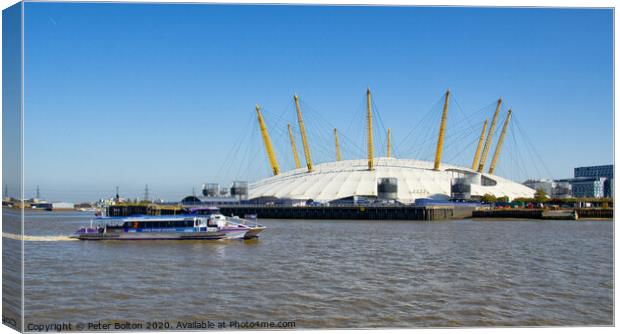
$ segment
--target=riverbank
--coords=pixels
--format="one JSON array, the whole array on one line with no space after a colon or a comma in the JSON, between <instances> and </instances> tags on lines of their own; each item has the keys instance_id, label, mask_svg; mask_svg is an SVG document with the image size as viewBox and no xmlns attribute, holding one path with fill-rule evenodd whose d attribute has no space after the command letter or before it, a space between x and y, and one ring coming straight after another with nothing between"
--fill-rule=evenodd
<instances>
[{"instance_id":1,"label":"riverbank","mask_svg":"<svg viewBox=\"0 0 620 334\"><path fill-rule=\"evenodd\" d=\"M456 206L337 206L331 207L315 206L276 206L254 205L225 205L220 207L221 213L228 216L245 216L254 215L260 219L305 219L320 220L324 219L333 220L399 220L422 221L455 220L474 218L479 219L490 218L499 220L504 219L582 219L613 220L613 209L591 208L559 209L496 208L492 209L478 207ZM107 215L118 217L137 215L173 215L190 213L186 208L178 207L154 210L151 206L141 205L121 205L108 207ZM47 210L26 208L24 212L42 212ZM64 211L85 212L80 210L70 209L60 209L55 211ZM4 210L11 210L20 211L20 209L3 207Z\"/></svg>"},{"instance_id":2,"label":"riverbank","mask_svg":"<svg viewBox=\"0 0 620 334\"><path fill-rule=\"evenodd\" d=\"M498 209L476 210L472 211L472 218L491 218L495 219L510 218L533 219L569 219L573 213L576 213L576 219L613 219L613 209L585 208L576 208L578 209L556 210L532 209Z\"/></svg>"}]
</instances>

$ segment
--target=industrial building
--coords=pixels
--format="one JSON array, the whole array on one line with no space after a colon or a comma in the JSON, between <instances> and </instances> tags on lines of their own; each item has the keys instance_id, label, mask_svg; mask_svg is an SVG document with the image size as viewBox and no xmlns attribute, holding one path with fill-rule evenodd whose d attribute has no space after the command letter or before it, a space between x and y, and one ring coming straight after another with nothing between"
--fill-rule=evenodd
<instances>
[{"instance_id":1,"label":"industrial building","mask_svg":"<svg viewBox=\"0 0 620 334\"><path fill-rule=\"evenodd\" d=\"M590 197L599 198L606 197L604 189L606 180L605 178L589 177L578 177L570 180L572 187L572 191L573 197L581 198Z\"/></svg>"},{"instance_id":2,"label":"industrial building","mask_svg":"<svg viewBox=\"0 0 620 334\"><path fill-rule=\"evenodd\" d=\"M526 180L523 184L535 190L543 190L549 197L554 198L568 198L572 196L572 186L571 182L564 180L548 180L542 179L540 180Z\"/></svg>"},{"instance_id":3,"label":"industrial building","mask_svg":"<svg viewBox=\"0 0 620 334\"><path fill-rule=\"evenodd\" d=\"M549 196L553 198L564 198L568 197L583 198L594 198L613 197L613 165L604 165L600 166L596 166L578 167L574 168L574 177L565 179L553 180L527 180L523 184L535 190L542 189Z\"/></svg>"},{"instance_id":4,"label":"industrial building","mask_svg":"<svg viewBox=\"0 0 620 334\"><path fill-rule=\"evenodd\" d=\"M595 178L599 179L592 182L597 182L597 185L592 184L592 189L598 189L598 183L603 182L603 197L613 197L613 189L614 169L614 165L601 165L597 166L578 167L574 169L574 178Z\"/></svg>"},{"instance_id":5,"label":"industrial building","mask_svg":"<svg viewBox=\"0 0 620 334\"><path fill-rule=\"evenodd\" d=\"M400 159L391 157L391 146L390 128L387 132L387 157L374 157L373 130L373 116L370 89L367 94L367 158L358 160L341 160L337 129L333 129L336 154L336 161L318 164L313 163L298 98L295 94L294 99L306 166L302 166L298 155L291 125L287 124L296 168L286 172L281 172L260 107L256 105L256 111L265 149L268 157L273 176L248 185L248 200L266 203L285 200L292 201L312 201L326 203L362 197L376 200L412 203L417 199L447 199L462 200L475 199L485 194L491 194L499 197L506 196L511 199L519 197L533 197L534 190L522 184L493 175L511 116L511 109L506 116L491 159L490 154L502 100L498 100L488 132L486 120L483 125L471 168L451 165L442 163L441 159L450 95L449 91L445 94L434 162L411 159Z\"/></svg>"},{"instance_id":6,"label":"industrial building","mask_svg":"<svg viewBox=\"0 0 620 334\"><path fill-rule=\"evenodd\" d=\"M602 177L610 179L613 179L614 169L614 165L602 165L598 166L594 166L578 167L574 168L574 178L581 177Z\"/></svg>"}]
</instances>

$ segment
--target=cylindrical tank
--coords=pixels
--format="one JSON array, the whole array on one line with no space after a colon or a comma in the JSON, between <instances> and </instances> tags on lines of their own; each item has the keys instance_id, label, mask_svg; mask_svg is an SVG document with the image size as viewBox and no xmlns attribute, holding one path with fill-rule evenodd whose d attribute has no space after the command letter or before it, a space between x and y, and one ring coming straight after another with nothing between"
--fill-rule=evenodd
<instances>
[{"instance_id":1,"label":"cylindrical tank","mask_svg":"<svg viewBox=\"0 0 620 334\"><path fill-rule=\"evenodd\" d=\"M398 192L398 182L397 178L379 178L377 184L377 195L378 199L391 200L396 200Z\"/></svg>"},{"instance_id":2,"label":"cylindrical tank","mask_svg":"<svg viewBox=\"0 0 620 334\"><path fill-rule=\"evenodd\" d=\"M471 178L453 178L451 184L451 198L458 200L467 200L471 198Z\"/></svg>"},{"instance_id":3,"label":"cylindrical tank","mask_svg":"<svg viewBox=\"0 0 620 334\"><path fill-rule=\"evenodd\" d=\"M204 184L203 187L202 191L203 195L209 197L213 197L218 196L219 192L219 184L215 183L206 183L208 184Z\"/></svg>"},{"instance_id":4,"label":"cylindrical tank","mask_svg":"<svg viewBox=\"0 0 620 334\"><path fill-rule=\"evenodd\" d=\"M232 187L230 188L230 192L231 196L238 198L240 200L246 200L248 197L248 182L246 181L234 181Z\"/></svg>"}]
</instances>

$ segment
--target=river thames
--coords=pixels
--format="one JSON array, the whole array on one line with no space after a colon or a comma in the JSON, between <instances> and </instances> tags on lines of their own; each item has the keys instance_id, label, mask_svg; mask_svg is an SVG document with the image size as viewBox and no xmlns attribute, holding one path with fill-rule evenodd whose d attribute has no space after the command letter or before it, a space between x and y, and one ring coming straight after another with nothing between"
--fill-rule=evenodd
<instances>
[{"instance_id":1,"label":"river thames","mask_svg":"<svg viewBox=\"0 0 620 334\"><path fill-rule=\"evenodd\" d=\"M68 212L30 212L25 217L25 324L61 322L170 322L174 330L178 321L294 321L296 328L369 328L479 326L532 326L613 325L613 221L579 221L471 220L433 222L260 220L268 228L257 241L79 241L64 238L89 221L91 214ZM19 305L19 280L17 241L10 237L19 232L19 212L3 208L4 314L15 315Z\"/></svg>"}]
</instances>

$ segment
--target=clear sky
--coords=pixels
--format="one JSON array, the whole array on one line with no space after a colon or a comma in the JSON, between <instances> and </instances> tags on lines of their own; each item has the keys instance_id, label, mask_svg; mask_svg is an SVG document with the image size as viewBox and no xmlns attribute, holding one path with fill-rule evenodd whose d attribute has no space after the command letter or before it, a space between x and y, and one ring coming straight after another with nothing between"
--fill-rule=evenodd
<instances>
[{"instance_id":1,"label":"clear sky","mask_svg":"<svg viewBox=\"0 0 620 334\"><path fill-rule=\"evenodd\" d=\"M297 132L291 95L298 93L308 125L313 156L319 162L333 160L332 127L339 128L345 158L364 158L365 89L371 87L376 111L376 151L385 155L385 128L391 127L397 158L432 159L444 91L453 92L450 104L444 161L469 167L483 120L491 117L497 97L505 98L498 129L509 107L514 115L496 173L520 182L527 178L572 177L572 167L613 163L613 61L612 10L305 6L269 6L26 3L25 16L25 154L26 196L33 196L38 184L44 197L53 200L91 200L112 195L117 184L123 196L141 196L147 183L152 197L177 200L208 181L227 185L233 180L256 180L269 175L268 163L258 131L254 106L260 102L283 170L293 166L285 128L289 121Z\"/></svg>"}]
</instances>

